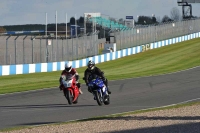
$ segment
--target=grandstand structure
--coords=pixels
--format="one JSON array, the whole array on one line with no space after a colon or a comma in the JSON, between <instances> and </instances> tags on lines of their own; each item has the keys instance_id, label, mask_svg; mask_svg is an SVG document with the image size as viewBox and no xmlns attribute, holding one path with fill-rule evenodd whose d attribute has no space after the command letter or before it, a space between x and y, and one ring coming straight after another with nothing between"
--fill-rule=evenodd
<instances>
[{"instance_id":1,"label":"grandstand structure","mask_svg":"<svg viewBox=\"0 0 200 133\"><path fill-rule=\"evenodd\" d=\"M127 26L118 22L118 20L111 19L103 17L101 14L102 13L84 13L85 23L89 23L87 22L93 23L93 28L95 32L95 26L98 25L102 26L104 28L109 28L111 30L120 30L128 28Z\"/></svg>"}]
</instances>

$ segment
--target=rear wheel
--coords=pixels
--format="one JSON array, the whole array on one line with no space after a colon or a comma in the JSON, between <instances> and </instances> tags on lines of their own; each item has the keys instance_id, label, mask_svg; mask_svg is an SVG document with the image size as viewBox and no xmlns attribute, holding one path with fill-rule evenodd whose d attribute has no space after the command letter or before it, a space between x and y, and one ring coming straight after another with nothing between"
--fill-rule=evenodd
<instances>
[{"instance_id":1,"label":"rear wheel","mask_svg":"<svg viewBox=\"0 0 200 133\"><path fill-rule=\"evenodd\" d=\"M72 91L67 90L66 93L66 99L67 99L69 104L71 105L73 100L73 96L71 92Z\"/></svg>"},{"instance_id":2,"label":"rear wheel","mask_svg":"<svg viewBox=\"0 0 200 133\"><path fill-rule=\"evenodd\" d=\"M96 99L96 100L99 106L102 106L103 102L103 100L100 93L97 91L94 92Z\"/></svg>"}]
</instances>

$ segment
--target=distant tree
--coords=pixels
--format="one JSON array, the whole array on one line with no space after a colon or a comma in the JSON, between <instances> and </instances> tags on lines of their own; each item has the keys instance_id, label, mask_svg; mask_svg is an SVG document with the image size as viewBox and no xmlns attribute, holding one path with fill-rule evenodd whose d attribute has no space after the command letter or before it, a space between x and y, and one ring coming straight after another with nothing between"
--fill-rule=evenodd
<instances>
[{"instance_id":1,"label":"distant tree","mask_svg":"<svg viewBox=\"0 0 200 133\"><path fill-rule=\"evenodd\" d=\"M181 15L179 9L176 7L174 7L172 8L170 14L171 12L171 19L175 21L179 21L181 19Z\"/></svg>"},{"instance_id":2,"label":"distant tree","mask_svg":"<svg viewBox=\"0 0 200 133\"><path fill-rule=\"evenodd\" d=\"M58 35L61 34L66 34L66 26L64 25L65 26L59 25L57 26L57 30L58 32L59 30ZM52 33L56 34L56 25L54 24L55 25L51 24L53 25L49 25L47 29L48 33ZM69 27L68 26L68 28L69 28Z\"/></svg>"},{"instance_id":3,"label":"distant tree","mask_svg":"<svg viewBox=\"0 0 200 133\"><path fill-rule=\"evenodd\" d=\"M116 19L111 17L110 16L109 20L112 21L116 22Z\"/></svg>"},{"instance_id":4,"label":"distant tree","mask_svg":"<svg viewBox=\"0 0 200 133\"><path fill-rule=\"evenodd\" d=\"M157 20L154 15L152 18L152 23L157 23Z\"/></svg>"},{"instance_id":5,"label":"distant tree","mask_svg":"<svg viewBox=\"0 0 200 133\"><path fill-rule=\"evenodd\" d=\"M139 15L137 24L146 24L144 25L148 24L152 24L157 23L157 21L155 17L144 16L140 16Z\"/></svg>"},{"instance_id":6,"label":"distant tree","mask_svg":"<svg viewBox=\"0 0 200 133\"><path fill-rule=\"evenodd\" d=\"M75 18L73 17L70 18L70 23L71 25L75 25Z\"/></svg>"},{"instance_id":7,"label":"distant tree","mask_svg":"<svg viewBox=\"0 0 200 133\"><path fill-rule=\"evenodd\" d=\"M167 22L172 21L171 17L170 19L168 15L164 15L162 19L162 22Z\"/></svg>"},{"instance_id":8,"label":"distant tree","mask_svg":"<svg viewBox=\"0 0 200 133\"><path fill-rule=\"evenodd\" d=\"M78 22L83 24L84 22L84 17L80 16L79 20L78 21Z\"/></svg>"},{"instance_id":9,"label":"distant tree","mask_svg":"<svg viewBox=\"0 0 200 133\"><path fill-rule=\"evenodd\" d=\"M138 22L136 23L141 24L145 24L147 19L146 18L145 16L139 16L138 18Z\"/></svg>"},{"instance_id":10,"label":"distant tree","mask_svg":"<svg viewBox=\"0 0 200 133\"><path fill-rule=\"evenodd\" d=\"M6 32L6 29L2 27L0 27L0 34Z\"/></svg>"}]
</instances>

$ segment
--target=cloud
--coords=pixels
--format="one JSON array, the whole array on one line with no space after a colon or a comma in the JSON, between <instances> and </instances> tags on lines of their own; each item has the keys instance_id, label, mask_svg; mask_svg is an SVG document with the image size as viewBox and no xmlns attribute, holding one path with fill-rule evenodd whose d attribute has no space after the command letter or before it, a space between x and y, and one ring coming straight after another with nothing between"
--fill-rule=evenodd
<instances>
[{"instance_id":1,"label":"cloud","mask_svg":"<svg viewBox=\"0 0 200 133\"><path fill-rule=\"evenodd\" d=\"M3 16L7 13L11 11L12 7L16 2L15 1L7 0L5 1L1 1L0 8L0 16Z\"/></svg>"}]
</instances>

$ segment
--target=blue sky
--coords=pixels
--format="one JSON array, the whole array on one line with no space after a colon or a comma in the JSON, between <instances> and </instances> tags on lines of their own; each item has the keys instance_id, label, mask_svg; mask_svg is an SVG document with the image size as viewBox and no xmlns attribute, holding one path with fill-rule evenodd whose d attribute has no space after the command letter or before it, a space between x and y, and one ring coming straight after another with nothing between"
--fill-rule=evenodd
<instances>
[{"instance_id":1,"label":"blue sky","mask_svg":"<svg viewBox=\"0 0 200 133\"><path fill-rule=\"evenodd\" d=\"M47 13L47 19L48 23L55 23L55 13L57 10L57 23L65 23L66 18L65 15L67 12L68 20L76 15L78 19L81 15L82 17L84 12L85 13L99 12L103 14L108 15L115 18L121 18L125 19L126 16L133 16L136 20L138 15L150 16L153 14L161 19L165 15L170 16L170 12L173 7L177 7L182 15L182 7L177 5L177 0L0 0L1 4L0 5L0 26L7 25L30 24L45 24L45 13ZM193 15L200 16L200 12L197 11L200 6L200 4L192 4L193 11Z\"/></svg>"}]
</instances>

